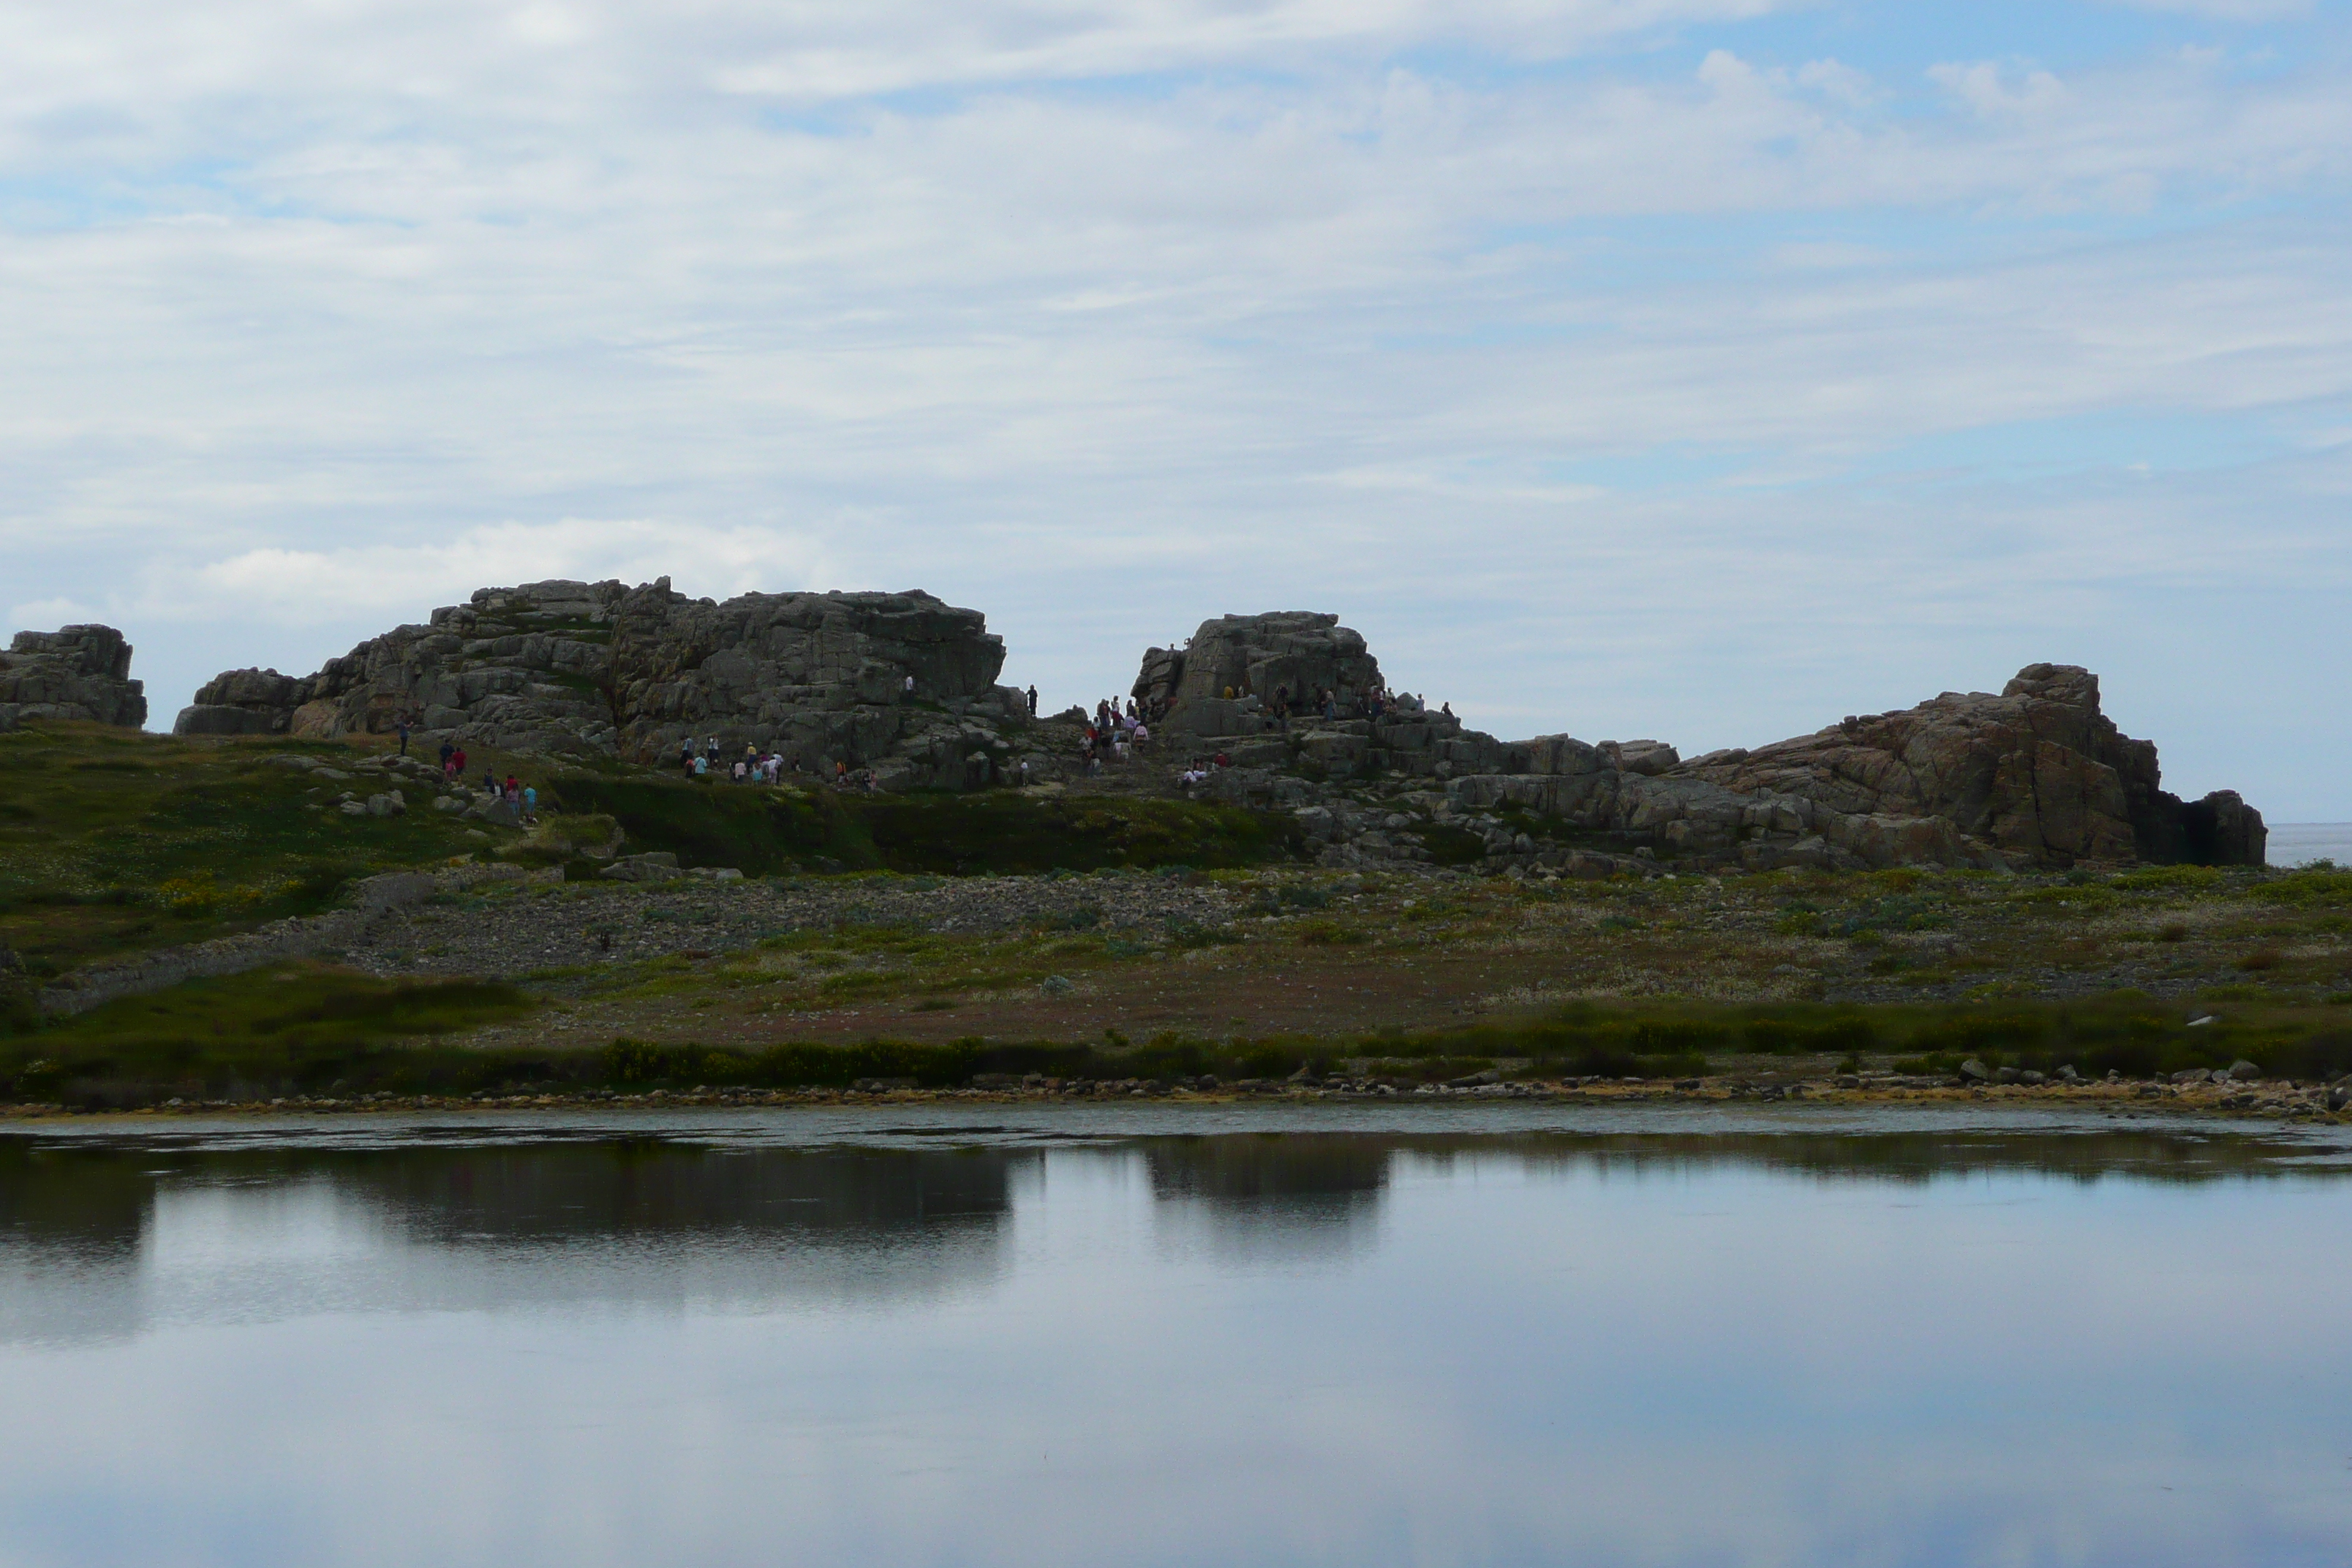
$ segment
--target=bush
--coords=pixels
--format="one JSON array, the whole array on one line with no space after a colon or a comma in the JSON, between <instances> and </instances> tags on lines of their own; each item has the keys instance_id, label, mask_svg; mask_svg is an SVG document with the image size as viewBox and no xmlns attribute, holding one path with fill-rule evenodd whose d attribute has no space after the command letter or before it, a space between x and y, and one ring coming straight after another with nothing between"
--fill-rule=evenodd
<instances>
[{"instance_id":1,"label":"bush","mask_svg":"<svg viewBox=\"0 0 2352 1568\"><path fill-rule=\"evenodd\" d=\"M2325 867L2315 865L2276 876L2245 889L2243 897L2263 901L2308 906L2335 907L2352 905L2352 870L2338 870L2329 864Z\"/></svg>"},{"instance_id":2,"label":"bush","mask_svg":"<svg viewBox=\"0 0 2352 1568\"><path fill-rule=\"evenodd\" d=\"M2196 892L2217 887L2224 879L2225 873L2219 868L2191 865L2170 865L2141 868L2121 873L2111 879L2109 885L2117 889L2139 891Z\"/></svg>"},{"instance_id":3,"label":"bush","mask_svg":"<svg viewBox=\"0 0 2352 1568\"><path fill-rule=\"evenodd\" d=\"M1636 1024L1632 1032L1633 1049L1643 1055L1672 1055L1679 1057L1721 1049L1728 1042L1728 1031L1723 1026L1685 1021L1646 1021Z\"/></svg>"},{"instance_id":4,"label":"bush","mask_svg":"<svg viewBox=\"0 0 2352 1568\"><path fill-rule=\"evenodd\" d=\"M2028 1015L1998 1015L1979 1017L1948 1018L1924 1025L1915 1033L1910 1043L1916 1050L1928 1052L1982 1053L1986 1050L2039 1041L2044 1032L2042 1020Z\"/></svg>"},{"instance_id":5,"label":"bush","mask_svg":"<svg viewBox=\"0 0 2352 1568\"><path fill-rule=\"evenodd\" d=\"M1752 1052L1777 1055L1849 1053L1874 1049L1877 1034L1868 1020L1861 1017L1843 1017L1816 1021L1795 1021L1770 1018L1751 1020L1745 1028L1746 1044Z\"/></svg>"}]
</instances>

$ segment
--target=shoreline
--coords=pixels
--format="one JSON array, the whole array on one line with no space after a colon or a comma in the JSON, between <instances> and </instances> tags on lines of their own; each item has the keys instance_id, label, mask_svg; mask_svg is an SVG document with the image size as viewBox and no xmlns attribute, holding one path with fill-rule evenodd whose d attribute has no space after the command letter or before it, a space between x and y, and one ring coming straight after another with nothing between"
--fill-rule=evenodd
<instances>
[{"instance_id":1,"label":"shoreline","mask_svg":"<svg viewBox=\"0 0 2352 1568\"><path fill-rule=\"evenodd\" d=\"M0 1122L174 1121L223 1116L367 1116L396 1113L862 1108L979 1105L1028 1108L1319 1106L1450 1108L1503 1105L1623 1109L1640 1106L2004 1108L2064 1110L2152 1111L2231 1121L2263 1120L2331 1126L2352 1125L2352 1102L2329 1109L2330 1088L2284 1081L2226 1085L2137 1082L2032 1085L1873 1084L1847 1087L1813 1079L1776 1085L1706 1078L1695 1085L1549 1081L1381 1090L1296 1085L1194 1089L1111 1081L1029 1088L917 1088L663 1090L462 1096L273 1097L269 1100L188 1101L119 1109L77 1109L53 1103L0 1104Z\"/></svg>"}]
</instances>

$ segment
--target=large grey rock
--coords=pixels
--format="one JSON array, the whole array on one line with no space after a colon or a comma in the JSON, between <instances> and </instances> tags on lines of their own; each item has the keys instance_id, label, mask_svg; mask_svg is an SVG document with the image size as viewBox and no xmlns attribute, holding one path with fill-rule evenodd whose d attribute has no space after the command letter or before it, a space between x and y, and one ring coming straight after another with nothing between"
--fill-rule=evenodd
<instances>
[{"instance_id":1,"label":"large grey rock","mask_svg":"<svg viewBox=\"0 0 2352 1568\"><path fill-rule=\"evenodd\" d=\"M2126 736L2101 711L2097 677L2078 667L2039 664L2026 667L1998 694L1948 692L1909 710L1847 720L1814 733L1747 752L1711 753L1678 771L1741 794L1805 797L1847 820L1938 821L2015 866L2069 866L2082 861L2190 860L2226 864L2263 864L2265 835L2260 816L2228 791L2190 805L2161 791L2155 745Z\"/></svg>"},{"instance_id":2,"label":"large grey rock","mask_svg":"<svg viewBox=\"0 0 2352 1568\"><path fill-rule=\"evenodd\" d=\"M291 712L304 699L301 683L273 669L248 668L221 673L196 691L193 704L182 710L173 725L175 735L223 735L282 733L289 727Z\"/></svg>"},{"instance_id":3,"label":"large grey rock","mask_svg":"<svg viewBox=\"0 0 2352 1568\"><path fill-rule=\"evenodd\" d=\"M1617 853L1666 852L1700 864L1844 868L1911 865L2019 868L2142 859L2261 863L2264 834L2260 816L2229 791L2189 804L2160 791L2154 745L2124 736L2100 711L2097 678L2074 666L2030 665L1998 695L1948 693L1912 710L1860 719L1766 748L1717 752L1685 762L1675 747L1654 740L1591 743L1562 734L1507 742L1462 726L1450 712L1395 703L1375 715L1370 697L1384 681L1364 639L1328 614L1289 612L1205 621L1184 648L1149 650L1134 687L1137 698L1166 709L1162 731L1185 757L1221 752L1233 765L1217 771L1206 794L1241 805L1324 805L1332 788L1402 779L1407 793L1441 785L1444 812L1481 832L1490 869L1567 868L1569 850L1525 847L1478 825L1498 811L1523 810L1582 833L1609 836ZM1392 828L1317 819L1309 835L1326 861L1351 864L1404 854ZM1336 718L1307 706L1325 688L1339 694ZM1286 689L1294 709L1286 724L1275 708Z\"/></svg>"},{"instance_id":4,"label":"large grey rock","mask_svg":"<svg viewBox=\"0 0 2352 1568\"><path fill-rule=\"evenodd\" d=\"M19 631L5 653L0 653L0 727L16 728L17 721L40 719L89 721L136 729L143 726L148 710L142 682L128 678L133 650L118 629L98 625L76 625L51 633Z\"/></svg>"},{"instance_id":5,"label":"large grey rock","mask_svg":"<svg viewBox=\"0 0 2352 1568\"><path fill-rule=\"evenodd\" d=\"M599 876L617 880L638 882L662 881L677 879L687 874L678 867L676 854L669 852L648 852L620 858L599 870Z\"/></svg>"},{"instance_id":6,"label":"large grey rock","mask_svg":"<svg viewBox=\"0 0 2352 1568\"><path fill-rule=\"evenodd\" d=\"M1296 611L1227 616L1203 622L1181 649L1148 649L1132 692L1138 699L1165 710L1164 727L1173 733L1211 737L1257 733L1276 727L1269 707L1286 689L1294 710L1304 711L1315 692L1333 690L1342 717L1361 717L1368 696L1381 685L1380 670L1360 633L1339 625L1337 615Z\"/></svg>"},{"instance_id":7,"label":"large grey rock","mask_svg":"<svg viewBox=\"0 0 2352 1568\"><path fill-rule=\"evenodd\" d=\"M1025 700L994 683L1004 658L1002 639L986 632L984 616L919 593L749 594L722 603L675 594L666 578L643 586L554 581L476 592L468 604L437 609L427 625L404 626L366 642L306 679L252 669L226 672L206 684L175 727L181 733L288 733L313 738L388 731L407 716L430 736L516 751L667 761L682 741L717 741L730 760L751 746L795 757L809 773L872 766L886 787L964 787L996 783L1012 755L999 731L1026 723Z\"/></svg>"}]
</instances>

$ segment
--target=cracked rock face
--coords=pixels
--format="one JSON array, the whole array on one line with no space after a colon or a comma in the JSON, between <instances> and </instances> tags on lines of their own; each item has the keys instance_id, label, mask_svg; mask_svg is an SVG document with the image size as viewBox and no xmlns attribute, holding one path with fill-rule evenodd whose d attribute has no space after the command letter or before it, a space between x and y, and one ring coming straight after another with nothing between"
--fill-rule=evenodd
<instances>
[{"instance_id":1,"label":"cracked rock face","mask_svg":"<svg viewBox=\"0 0 2352 1568\"><path fill-rule=\"evenodd\" d=\"M1188 753L1219 752L1229 761L1203 787L1221 800L1293 810L1307 845L1332 865L1426 858L1411 828L1342 797L1371 793L1412 805L1417 819L1475 835L1490 866L1603 875L1633 867L1622 856L1666 852L1684 863L1753 868L1925 865L2026 868L2134 860L2263 864L2265 835L2260 816L2230 791L2188 804L2161 790L2154 744L2124 736L2100 710L2097 678L2074 666L2031 665L1997 695L1948 693L1907 710L1857 719L1755 751L1718 752L1685 763L1673 746L1653 740L1590 743L1561 734L1507 742L1464 727L1449 714L1398 706L1372 715L1363 700L1381 676L1361 638L1328 615L1286 614L1207 621L1184 650L1150 650L1135 688L1138 697L1168 701L1167 736ZM1576 844L1535 845L1507 821L1513 814L1542 819ZM1338 716L1297 711L1296 698L1326 687L1341 694ZM1286 684L1295 699L1287 723L1266 700Z\"/></svg>"},{"instance_id":2,"label":"cracked rock face","mask_svg":"<svg viewBox=\"0 0 2352 1568\"><path fill-rule=\"evenodd\" d=\"M666 578L644 586L555 581L476 592L468 604L436 610L428 625L404 626L366 642L307 679L253 669L226 672L202 689L174 727L179 734L278 733L321 737L390 731L408 715L426 736L528 752L617 755L642 762L667 761L688 740L700 749L715 737L727 762L751 747L782 752L811 773L872 766L883 787L965 787L991 782L1012 749L999 732L1025 721L1025 701L993 683L1004 661L1002 639L986 632L983 616L919 593L749 594L720 603L676 594Z\"/></svg>"},{"instance_id":3,"label":"cracked rock face","mask_svg":"<svg viewBox=\"0 0 2352 1568\"><path fill-rule=\"evenodd\" d=\"M1380 670L1360 633L1339 625L1336 614L1279 612L1248 616L1230 616L1204 622L1183 649L1149 649L1132 692L1140 700L1167 703L1167 726L1172 732L1206 737L1247 735L1273 727L1266 716L1278 693L1286 689L1294 710L1306 709L1318 690L1334 690L1342 712L1354 710L1381 681Z\"/></svg>"},{"instance_id":4,"label":"cracked rock face","mask_svg":"<svg viewBox=\"0 0 2352 1568\"><path fill-rule=\"evenodd\" d=\"M120 631L103 625L77 625L48 633L24 631L16 633L8 651L0 654L0 729L13 728L17 720L59 719L89 721L136 729L143 726L148 710L142 682L128 678L133 650Z\"/></svg>"},{"instance_id":5,"label":"cracked rock face","mask_svg":"<svg viewBox=\"0 0 2352 1568\"><path fill-rule=\"evenodd\" d=\"M2078 667L2036 664L2021 670L2000 694L1948 692L1909 710L1860 718L1748 752L1724 752L1696 760L1678 773L1740 793L1801 796L1846 816L1940 819L2011 864L2063 867L2084 861L2192 859L2219 864L2263 864L2266 835L2260 816L2230 791L2191 804L2161 791L2155 744L2126 737L2101 711L2097 677Z\"/></svg>"}]
</instances>

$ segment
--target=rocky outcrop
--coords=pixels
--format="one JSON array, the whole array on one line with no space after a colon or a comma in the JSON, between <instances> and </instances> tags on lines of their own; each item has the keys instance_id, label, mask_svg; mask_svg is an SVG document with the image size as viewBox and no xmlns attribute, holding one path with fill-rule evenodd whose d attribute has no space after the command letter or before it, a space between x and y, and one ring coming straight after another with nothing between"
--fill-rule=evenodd
<instances>
[{"instance_id":1,"label":"rocky outcrop","mask_svg":"<svg viewBox=\"0 0 2352 1568\"><path fill-rule=\"evenodd\" d=\"M2263 864L2265 838L2260 815L2229 791L2189 804L2162 791L2153 743L2125 737L2100 710L2097 678L2074 666L2032 665L1997 695L1948 693L1910 710L1845 721L1809 737L1684 761L1674 747L1654 740L1590 743L1562 734L1504 742L1409 700L1383 700L1381 670L1360 637L1329 616L1290 613L1207 621L1185 649L1148 652L1135 689L1139 700L1165 704L1164 733L1183 756L1214 751L1228 761L1205 787L1223 799L1294 809L1307 840L1336 865L1428 858L1426 827L1475 834L1489 865L1610 871L1636 855L1724 866L2055 868L2134 860ZM1339 694L1335 716L1297 700L1323 689Z\"/></svg>"},{"instance_id":2,"label":"rocky outcrop","mask_svg":"<svg viewBox=\"0 0 2352 1568\"><path fill-rule=\"evenodd\" d=\"M1280 612L1253 616L1228 616L1203 623L1182 648L1147 650L1132 695L1163 715L1164 727L1176 733L1205 737L1244 736L1276 729L1275 709L1286 700L1293 711L1307 711L1316 693L1333 691L1342 710L1357 711L1381 685L1380 671L1360 634L1339 625L1336 614Z\"/></svg>"},{"instance_id":3,"label":"rocky outcrop","mask_svg":"<svg viewBox=\"0 0 2352 1568\"><path fill-rule=\"evenodd\" d=\"M0 729L14 728L18 721L45 719L89 721L136 729L143 726L148 710L142 683L128 677L133 650L119 630L104 626L78 624L51 633L18 631L8 652L0 653Z\"/></svg>"},{"instance_id":4,"label":"rocky outcrop","mask_svg":"<svg viewBox=\"0 0 2352 1568\"><path fill-rule=\"evenodd\" d=\"M2160 789L2156 746L2124 735L2101 711L2098 678L2079 667L2036 664L2021 670L2000 694L1948 692L1910 710L1844 720L1820 731L1748 752L1726 752L1696 760L1681 773L1740 794L1797 795L1843 816L1937 819L2010 865L2057 866L2135 859L2257 865L2264 862L2264 830L2259 815L2229 791L2191 805Z\"/></svg>"},{"instance_id":5,"label":"rocky outcrop","mask_svg":"<svg viewBox=\"0 0 2352 1568\"><path fill-rule=\"evenodd\" d=\"M207 684L174 726L180 734L278 733L321 737L390 731L406 715L430 739L523 751L667 761L683 742L717 741L729 757L749 746L781 752L812 772L872 768L880 787L966 787L999 779L1020 752L1009 732L1026 724L1021 694L994 685L1004 652L978 611L955 608L924 593L750 594L720 603L676 594L666 578L642 586L556 581L476 592L468 604L436 610L428 625L404 626L368 641L307 679L253 669L227 672Z\"/></svg>"},{"instance_id":6,"label":"rocky outcrop","mask_svg":"<svg viewBox=\"0 0 2352 1568\"><path fill-rule=\"evenodd\" d=\"M223 673L199 689L191 706L180 710L173 731L182 735L262 734L286 732L293 711L303 701L303 683L272 670L250 668Z\"/></svg>"}]
</instances>

